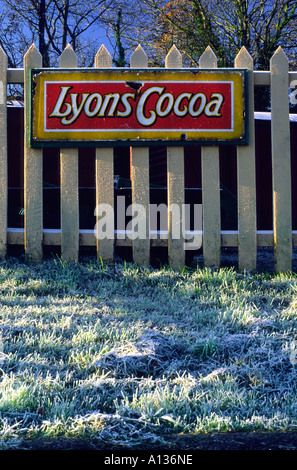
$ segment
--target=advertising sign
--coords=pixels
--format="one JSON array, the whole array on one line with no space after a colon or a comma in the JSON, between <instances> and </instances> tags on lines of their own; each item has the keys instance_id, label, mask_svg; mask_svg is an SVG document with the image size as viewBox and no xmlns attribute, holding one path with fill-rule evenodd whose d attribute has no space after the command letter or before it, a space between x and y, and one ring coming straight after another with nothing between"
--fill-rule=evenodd
<instances>
[{"instance_id":1,"label":"advertising sign","mask_svg":"<svg viewBox=\"0 0 297 470\"><path fill-rule=\"evenodd\" d=\"M248 140L246 124L246 71L241 69L216 69L212 70L194 69L169 70L165 69L107 69L103 70L91 69L33 69L31 84L31 145L37 147L54 145L59 146L77 146L81 144L101 146L112 144L145 145L149 143L181 144L194 143L223 143L246 144Z\"/></svg>"}]
</instances>

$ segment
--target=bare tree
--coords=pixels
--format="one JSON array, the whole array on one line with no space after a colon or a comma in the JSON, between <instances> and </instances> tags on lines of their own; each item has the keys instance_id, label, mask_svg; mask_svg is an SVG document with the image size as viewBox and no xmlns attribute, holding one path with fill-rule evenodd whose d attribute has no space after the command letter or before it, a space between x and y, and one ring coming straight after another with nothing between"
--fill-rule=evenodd
<instances>
[{"instance_id":1,"label":"bare tree","mask_svg":"<svg viewBox=\"0 0 297 470\"><path fill-rule=\"evenodd\" d=\"M6 8L2 8L0 16L0 44L2 48L5 52L7 56L8 60L8 67L15 67L22 66L24 54L32 43L34 39L30 31L25 31L22 23L18 21L14 12L9 12Z\"/></svg>"},{"instance_id":2,"label":"bare tree","mask_svg":"<svg viewBox=\"0 0 297 470\"><path fill-rule=\"evenodd\" d=\"M44 66L49 66L51 62L53 65L68 43L72 45L73 49L80 53L87 43L91 51L92 61L95 51L94 46L98 44L94 36L96 32L101 24L101 17L113 5L113 0L90 0L86 2L82 0L0 0L2 3L6 4L6 11L11 15L13 14L16 20L26 26L27 30L33 39L37 40L40 53L42 54ZM90 56L90 50L88 54L83 54L87 57Z\"/></svg>"},{"instance_id":3,"label":"bare tree","mask_svg":"<svg viewBox=\"0 0 297 470\"><path fill-rule=\"evenodd\" d=\"M164 56L174 42L183 54L186 63L197 65L201 54L209 44L219 58L220 65L227 66L233 64L234 58L242 46L246 47L254 58L256 66L260 69L268 68L271 56L279 45L285 49L291 60L295 60L297 48L296 22L297 18L297 1L291 0L141 0L137 2L118 0L116 4L123 8L123 19L122 38L125 49L130 50L139 42L143 45L153 63L161 63ZM110 19L111 11L108 11L109 19L114 22L114 18Z\"/></svg>"}]
</instances>

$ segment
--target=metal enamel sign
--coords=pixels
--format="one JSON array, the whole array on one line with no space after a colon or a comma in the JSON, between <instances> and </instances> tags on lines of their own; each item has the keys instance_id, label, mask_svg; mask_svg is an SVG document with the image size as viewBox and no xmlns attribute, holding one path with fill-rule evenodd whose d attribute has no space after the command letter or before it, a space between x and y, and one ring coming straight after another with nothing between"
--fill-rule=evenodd
<instances>
[{"instance_id":1,"label":"metal enamel sign","mask_svg":"<svg viewBox=\"0 0 297 470\"><path fill-rule=\"evenodd\" d=\"M153 142L171 144L204 143L224 143L247 144L246 109L247 104L245 95L247 72L241 69L217 69L213 70L193 69L176 70L158 69L139 70L135 69L73 69L69 70L57 69L33 69L31 83L31 145L37 147L48 145L66 146L119 144L145 145Z\"/></svg>"}]
</instances>

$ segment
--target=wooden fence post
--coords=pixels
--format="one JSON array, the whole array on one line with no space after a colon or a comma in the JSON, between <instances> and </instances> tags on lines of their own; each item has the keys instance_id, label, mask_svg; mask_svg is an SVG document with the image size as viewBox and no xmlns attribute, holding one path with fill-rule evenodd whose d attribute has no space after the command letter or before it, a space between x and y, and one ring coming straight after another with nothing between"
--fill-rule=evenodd
<instances>
[{"instance_id":1,"label":"wooden fence post","mask_svg":"<svg viewBox=\"0 0 297 470\"><path fill-rule=\"evenodd\" d=\"M253 66L253 60L247 50L243 47L238 54L235 60L235 68L248 68L248 103L249 115L247 115L249 130L249 145L245 146L237 146L237 176L238 198L238 264L239 270L256 270L257 258L257 237L256 214L256 188L255 165L255 141L254 118L254 89Z\"/></svg>"},{"instance_id":2,"label":"wooden fence post","mask_svg":"<svg viewBox=\"0 0 297 470\"><path fill-rule=\"evenodd\" d=\"M184 147L176 146L167 147L167 164L168 198L168 257L169 265L174 269L183 268L185 264L184 238L185 222L183 219L183 207L185 199L184 178ZM182 55L175 46L172 46L165 59L165 68L182 68Z\"/></svg>"},{"instance_id":3,"label":"wooden fence post","mask_svg":"<svg viewBox=\"0 0 297 470\"><path fill-rule=\"evenodd\" d=\"M114 152L113 148L96 148L96 158L95 162L96 168L96 214L97 226L96 233L97 257L102 259L104 261L112 261L114 258L115 235L114 230ZM112 240L109 236L105 238L100 238L98 220L99 222L99 215L98 211L101 204L105 204L112 209L110 212L106 211L104 218L106 222L106 227L108 226L112 232ZM103 44L95 56L95 67L100 68L112 68L112 60L111 56Z\"/></svg>"},{"instance_id":4,"label":"wooden fence post","mask_svg":"<svg viewBox=\"0 0 297 470\"><path fill-rule=\"evenodd\" d=\"M79 255L79 205L78 182L78 148L64 148L60 150L61 189L61 257L67 260L77 262ZM64 50L60 57L60 68L77 68L77 56L69 44Z\"/></svg>"},{"instance_id":5,"label":"wooden fence post","mask_svg":"<svg viewBox=\"0 0 297 470\"><path fill-rule=\"evenodd\" d=\"M5 258L7 251L7 216L8 194L7 151L7 57L0 45L0 258Z\"/></svg>"},{"instance_id":6,"label":"wooden fence post","mask_svg":"<svg viewBox=\"0 0 297 470\"><path fill-rule=\"evenodd\" d=\"M220 267L221 236L221 224L220 201L220 180L219 157L219 150L218 146L203 146L201 151L202 171L202 194L203 216L203 251L204 265L207 267ZM208 46L200 58L199 63L200 68L217 68L217 59L211 48Z\"/></svg>"},{"instance_id":7,"label":"wooden fence post","mask_svg":"<svg viewBox=\"0 0 297 470\"><path fill-rule=\"evenodd\" d=\"M143 226L145 229L145 233L141 234L141 237L133 237L132 243L133 255L133 262L140 265L148 265L150 262L150 219L149 214L150 192L149 169L149 147L131 147L131 169L132 191L132 206L135 205L135 210L139 204L142 210L137 213L138 227ZM148 67L148 60L147 56L140 45L135 50L130 59L130 68L144 68Z\"/></svg>"},{"instance_id":8,"label":"wooden fence post","mask_svg":"<svg viewBox=\"0 0 297 470\"><path fill-rule=\"evenodd\" d=\"M284 272L292 270L292 224L291 201L291 177L290 144L289 109L288 92L288 59L280 46L270 60L271 82L271 112L272 152L273 188L273 222L274 234L275 268L275 272Z\"/></svg>"},{"instance_id":9,"label":"wooden fence post","mask_svg":"<svg viewBox=\"0 0 297 470\"><path fill-rule=\"evenodd\" d=\"M38 68L42 67L42 56L33 44L24 56L24 81L25 103L25 121L24 125L25 133L24 143L25 147L24 152L24 207L25 211L24 224L24 242L26 254L31 257L33 261L41 261L43 252L43 159L43 154L42 149L36 149L30 148L29 143L31 128L30 104L31 96L31 83L30 76L32 68Z\"/></svg>"}]
</instances>

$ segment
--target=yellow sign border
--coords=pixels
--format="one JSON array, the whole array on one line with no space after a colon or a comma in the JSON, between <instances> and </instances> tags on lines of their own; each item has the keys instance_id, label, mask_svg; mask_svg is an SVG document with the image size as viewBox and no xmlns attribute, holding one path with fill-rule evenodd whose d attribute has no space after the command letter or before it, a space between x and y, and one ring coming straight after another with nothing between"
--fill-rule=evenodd
<instances>
[{"instance_id":1,"label":"yellow sign border","mask_svg":"<svg viewBox=\"0 0 297 470\"><path fill-rule=\"evenodd\" d=\"M30 145L37 147L55 144L60 146L64 145L93 144L113 143L147 144L153 141L175 144L180 143L184 145L191 143L201 144L214 143L246 144L248 140L247 116L247 99L246 95L247 85L247 69L176 69L150 69L145 70L131 69L31 69L31 88L32 92L31 101L31 134ZM50 81L66 82L77 81L86 81L86 76L88 81L100 81L104 82L113 81L124 82L128 81L147 82L170 81L174 82L181 81L185 82L202 81L232 81L234 85L233 106L233 118L234 126L233 131L209 131L189 130L185 132L179 129L170 131L166 130L130 130L124 131L114 130L72 131L53 131L49 133L44 131L44 83Z\"/></svg>"}]
</instances>

